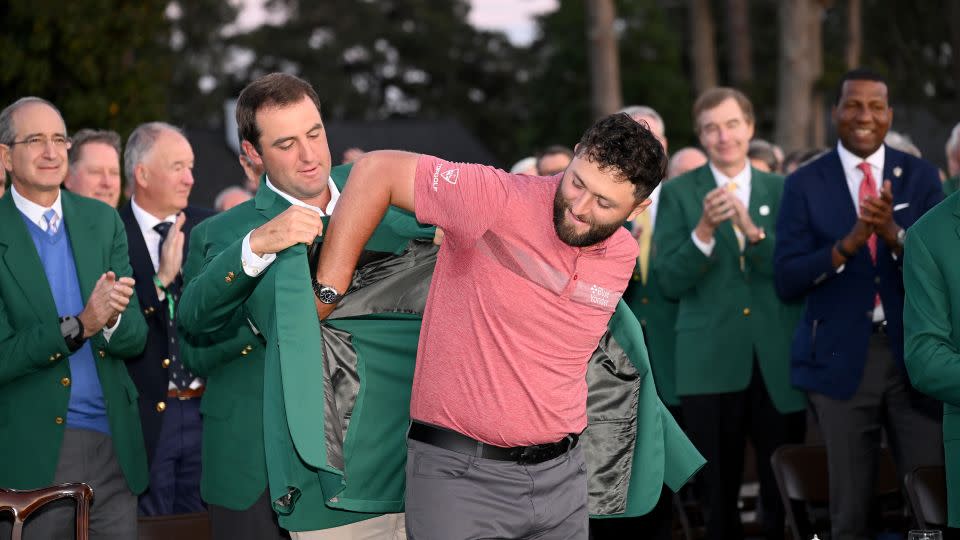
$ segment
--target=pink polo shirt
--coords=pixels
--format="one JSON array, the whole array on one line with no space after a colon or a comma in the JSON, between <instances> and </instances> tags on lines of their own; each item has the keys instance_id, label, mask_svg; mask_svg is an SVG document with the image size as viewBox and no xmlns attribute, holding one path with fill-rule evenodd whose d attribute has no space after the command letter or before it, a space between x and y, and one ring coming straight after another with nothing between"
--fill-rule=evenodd
<instances>
[{"instance_id":1,"label":"pink polo shirt","mask_svg":"<svg viewBox=\"0 0 960 540\"><path fill-rule=\"evenodd\" d=\"M483 442L500 446L520 446L557 441L586 427L586 367L631 276L638 250L637 243L624 228L600 244L582 249L569 246L558 238L552 222L553 199L561 177L516 176L491 167L447 162L431 156L420 156L415 181L415 210L418 221L437 225L445 231L424 314L412 391L411 416L416 420L452 429Z\"/></svg>"}]
</instances>

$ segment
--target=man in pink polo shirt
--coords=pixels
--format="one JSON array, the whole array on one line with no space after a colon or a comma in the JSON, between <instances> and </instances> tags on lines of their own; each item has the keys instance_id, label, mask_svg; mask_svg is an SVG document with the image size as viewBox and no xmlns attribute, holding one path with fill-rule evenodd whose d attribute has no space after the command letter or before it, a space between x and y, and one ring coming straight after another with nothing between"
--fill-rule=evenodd
<instances>
[{"instance_id":1,"label":"man in pink polo shirt","mask_svg":"<svg viewBox=\"0 0 960 540\"><path fill-rule=\"evenodd\" d=\"M637 255L637 243L621 225L647 208L649 195L665 174L666 158L661 145L645 126L620 113L602 119L584 134L566 171L551 177L526 177L479 165L452 163L430 156L388 151L368 153L356 163L325 237L316 286L320 317L327 317L349 285L358 256L390 204L415 212L419 221L436 225L445 231L424 314L412 392L406 487L407 531L411 539L451 539L488 537L587 538L587 474L578 436L586 426L586 367L630 278Z\"/></svg>"}]
</instances>

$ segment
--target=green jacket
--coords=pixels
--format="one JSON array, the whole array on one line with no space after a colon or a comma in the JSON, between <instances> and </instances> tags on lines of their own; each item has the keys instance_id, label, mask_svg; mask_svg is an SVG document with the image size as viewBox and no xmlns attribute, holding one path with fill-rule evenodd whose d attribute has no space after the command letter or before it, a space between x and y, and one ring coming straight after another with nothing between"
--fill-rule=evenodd
<instances>
[{"instance_id":1,"label":"green jacket","mask_svg":"<svg viewBox=\"0 0 960 540\"><path fill-rule=\"evenodd\" d=\"M222 330L198 336L185 331L179 332L181 359L192 372L205 378L206 385L200 408L203 416L201 494L204 501L235 510L248 509L266 489L267 478L263 434L263 379L265 351L262 336L255 334L241 307ZM208 226L202 222L191 232L191 247L183 272L185 284L199 274L203 260L203 246L207 245Z\"/></svg>"},{"instance_id":2,"label":"green jacket","mask_svg":"<svg viewBox=\"0 0 960 540\"><path fill-rule=\"evenodd\" d=\"M271 494L284 526L296 530L328 528L342 523L344 514L358 520L356 512L402 512L406 427L409 422L409 396L420 323L436 255L432 228L419 226L410 215L392 208L367 246L367 251L393 254L359 267L348 296L324 324L317 321L304 246L295 246L281 253L260 278L248 278L240 268L240 242L250 227L238 227L235 219L228 224L234 238L218 255L216 248L209 250L202 273L188 284L180 303L180 324L196 333L219 330L241 304L267 340L264 401L265 442ZM606 384L629 381L603 401L595 400L587 406L592 423L583 439L589 454L605 456L607 478L595 475L590 485L599 513L629 515L645 514L656 503L663 482L678 489L704 462L659 401L649 371L639 325L623 303L614 317L618 322L599 349L587 376ZM282 212L282 199L262 189L255 200L210 220L210 230L227 231L215 223L255 210L266 215ZM346 168L333 169L333 180L340 185ZM316 497L325 502L326 515L317 513ZM644 467L630 467L638 459Z\"/></svg>"},{"instance_id":3,"label":"green jacket","mask_svg":"<svg viewBox=\"0 0 960 540\"><path fill-rule=\"evenodd\" d=\"M671 406L676 406L680 404L676 391L676 373L674 355L675 342L674 335L678 306L678 302L665 295L653 263L659 252L657 245L651 241L647 282L643 283L639 263L636 265L632 279L624 294L625 301L641 324L648 347L650 360L658 392L664 403Z\"/></svg>"},{"instance_id":4,"label":"green jacket","mask_svg":"<svg viewBox=\"0 0 960 540\"><path fill-rule=\"evenodd\" d=\"M805 408L804 396L790 384L790 343L802 306L781 302L775 291L773 277L773 258L776 223L784 178L752 169L749 212L754 223L765 230L767 238L754 245L748 245L743 254L743 271L739 246L731 222L724 222L716 231L714 249L710 257L705 256L690 238L702 214L704 196L717 186L709 166L705 165L670 181L662 189L654 238L659 252L653 263L665 295L679 300L675 339L676 388L678 396L734 392L747 388L751 378L755 353L767 389L777 410L784 414Z\"/></svg>"},{"instance_id":5,"label":"green jacket","mask_svg":"<svg viewBox=\"0 0 960 540\"><path fill-rule=\"evenodd\" d=\"M0 486L18 489L32 489L52 484L63 437L71 388L70 381L69 351L60 332L57 308L36 248L12 196L0 197L0 442ZM99 332L90 339L105 402L114 450L127 483L132 492L140 494L147 486L146 456L137 403L138 393L122 360L141 353L146 340L146 324L134 294L109 342ZM118 276L131 276L125 229L116 211L97 201L62 191L63 222L70 240L84 304L102 273L112 269Z\"/></svg>"},{"instance_id":6,"label":"green jacket","mask_svg":"<svg viewBox=\"0 0 960 540\"><path fill-rule=\"evenodd\" d=\"M948 196L952 194L960 189L960 175L948 179L943 182L943 189L946 196Z\"/></svg>"},{"instance_id":7,"label":"green jacket","mask_svg":"<svg viewBox=\"0 0 960 540\"><path fill-rule=\"evenodd\" d=\"M960 253L957 248L960 243L960 195L954 193L927 213L909 229L904 250L903 276L905 292L904 313L905 364L912 383L918 390L944 402L943 429L948 496L948 522L951 527L960 526L960 310Z\"/></svg>"}]
</instances>

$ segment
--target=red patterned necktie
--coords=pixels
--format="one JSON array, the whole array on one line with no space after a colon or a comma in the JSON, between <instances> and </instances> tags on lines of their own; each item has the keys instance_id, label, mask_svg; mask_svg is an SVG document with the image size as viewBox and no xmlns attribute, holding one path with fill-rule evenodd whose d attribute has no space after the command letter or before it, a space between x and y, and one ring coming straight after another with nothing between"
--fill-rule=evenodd
<instances>
[{"instance_id":1,"label":"red patterned necktie","mask_svg":"<svg viewBox=\"0 0 960 540\"><path fill-rule=\"evenodd\" d=\"M869 196L872 197L877 197L877 185L872 173L870 165L866 161L859 163L858 167L863 173L863 178L860 184L859 191L859 199L861 207L861 213L864 199ZM877 256L877 238L876 234L872 234L869 238L867 243L873 263L876 264Z\"/></svg>"}]
</instances>

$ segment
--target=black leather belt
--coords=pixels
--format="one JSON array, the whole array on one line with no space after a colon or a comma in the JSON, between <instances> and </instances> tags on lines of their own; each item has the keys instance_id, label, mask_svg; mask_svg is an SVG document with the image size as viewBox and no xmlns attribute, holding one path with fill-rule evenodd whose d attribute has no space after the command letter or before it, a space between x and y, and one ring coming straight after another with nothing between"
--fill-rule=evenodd
<instances>
[{"instance_id":1,"label":"black leather belt","mask_svg":"<svg viewBox=\"0 0 960 540\"><path fill-rule=\"evenodd\" d=\"M455 452L472 456L495 460L531 464L541 463L559 457L576 446L579 439L579 434L571 434L558 442L518 447L502 447L486 444L454 431L414 421L411 426L408 435L410 439Z\"/></svg>"}]
</instances>

